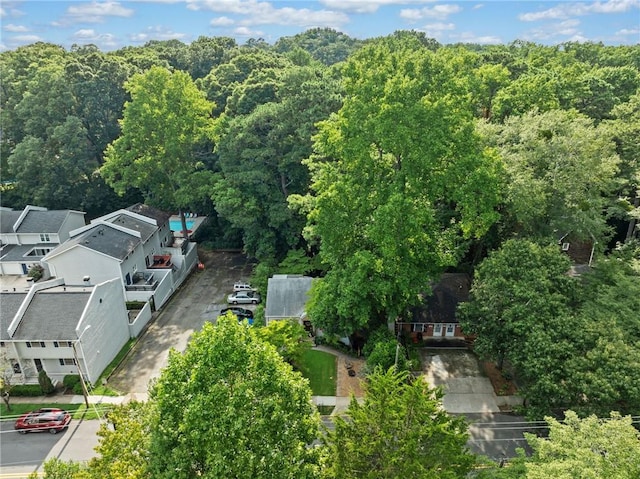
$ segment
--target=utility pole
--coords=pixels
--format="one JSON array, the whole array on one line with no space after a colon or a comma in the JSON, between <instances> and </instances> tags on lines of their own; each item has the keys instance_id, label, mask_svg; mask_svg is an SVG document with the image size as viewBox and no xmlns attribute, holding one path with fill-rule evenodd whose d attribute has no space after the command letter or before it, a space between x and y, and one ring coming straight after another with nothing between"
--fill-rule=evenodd
<instances>
[{"instance_id":1,"label":"utility pole","mask_svg":"<svg viewBox=\"0 0 640 479\"><path fill-rule=\"evenodd\" d=\"M88 392L83 373L80 367L80 363L78 357L76 347L76 342L80 342L83 334L92 326L88 325L79 336L77 340L72 342L72 348L77 369L78 369L81 385L87 411L90 407L88 397ZM84 354L84 350L82 350L83 354L83 361L85 365L85 371L87 367L85 360Z\"/></svg>"}]
</instances>

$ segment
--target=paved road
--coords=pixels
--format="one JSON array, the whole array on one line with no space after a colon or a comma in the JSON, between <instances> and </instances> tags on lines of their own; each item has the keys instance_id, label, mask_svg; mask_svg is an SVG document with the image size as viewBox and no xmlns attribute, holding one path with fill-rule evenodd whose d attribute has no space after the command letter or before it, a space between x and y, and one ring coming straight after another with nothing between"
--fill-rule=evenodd
<instances>
[{"instance_id":1,"label":"paved road","mask_svg":"<svg viewBox=\"0 0 640 479\"><path fill-rule=\"evenodd\" d=\"M143 335L128 358L109 380L109 384L116 389L125 393L146 394L150 379L158 377L162 368L166 366L170 347L181 351L185 349L188 341L194 331L199 331L206 321L215 321L220 310L226 306L226 295L231 292L234 281L248 280L252 267L243 254L224 252L200 253L200 259L205 265L205 269L193 273L165 306Z\"/></svg>"},{"instance_id":2,"label":"paved road","mask_svg":"<svg viewBox=\"0 0 640 479\"><path fill-rule=\"evenodd\" d=\"M464 415L470 424L469 433L471 438L468 444L471 450L475 453L486 456L498 462L503 458L509 459L517 456L516 448L524 448L529 454L531 452L524 437L525 432L542 434L546 429L546 422L528 422L524 417L513 414L497 413L485 413L479 414L465 413Z\"/></svg>"},{"instance_id":3,"label":"paved road","mask_svg":"<svg viewBox=\"0 0 640 479\"><path fill-rule=\"evenodd\" d=\"M0 425L0 477L25 478L32 472L37 470L45 460L56 457L63 460L87 461L96 455L94 449L98 442L97 431L101 422L95 420L87 421L73 420L68 429L55 435L45 432L22 434L17 433L13 428L13 421L2 421Z\"/></svg>"}]
</instances>

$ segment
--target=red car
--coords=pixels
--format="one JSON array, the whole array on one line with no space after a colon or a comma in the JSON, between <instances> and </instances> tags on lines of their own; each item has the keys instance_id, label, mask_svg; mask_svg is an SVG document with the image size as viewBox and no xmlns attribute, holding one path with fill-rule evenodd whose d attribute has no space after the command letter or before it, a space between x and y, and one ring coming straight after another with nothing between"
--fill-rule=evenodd
<instances>
[{"instance_id":1,"label":"red car","mask_svg":"<svg viewBox=\"0 0 640 479\"><path fill-rule=\"evenodd\" d=\"M14 426L20 433L25 434L30 431L35 431L48 430L51 434L55 434L66 428L71 420L70 414L66 411L54 408L43 408L38 410L26 413L19 417Z\"/></svg>"}]
</instances>

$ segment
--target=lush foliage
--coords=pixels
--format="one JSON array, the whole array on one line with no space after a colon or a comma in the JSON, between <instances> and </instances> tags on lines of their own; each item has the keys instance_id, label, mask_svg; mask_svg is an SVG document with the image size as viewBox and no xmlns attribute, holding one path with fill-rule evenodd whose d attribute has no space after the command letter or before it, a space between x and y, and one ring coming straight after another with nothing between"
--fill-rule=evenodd
<instances>
[{"instance_id":1,"label":"lush foliage","mask_svg":"<svg viewBox=\"0 0 640 479\"><path fill-rule=\"evenodd\" d=\"M154 409L152 421L149 467L153 478L208 477L267 478L315 478L318 472L317 451L307 446L317 437L319 418L313 407L308 383L285 363L273 347L257 339L252 328L238 322L235 318L221 317L216 326L206 323L201 332L195 333L184 353L171 352L168 365L151 391L151 398Z\"/></svg>"},{"instance_id":2,"label":"lush foliage","mask_svg":"<svg viewBox=\"0 0 640 479\"><path fill-rule=\"evenodd\" d=\"M353 397L345 417L336 417L334 430L329 432L326 439L328 451L326 478L354 479L447 478L465 478L474 462L474 456L468 452L465 445L468 438L464 419L450 416L441 408L442 390L432 389L421 379L410 381L407 373L383 372L379 370L370 376L366 386L364 399L361 403Z\"/></svg>"},{"instance_id":3,"label":"lush foliage","mask_svg":"<svg viewBox=\"0 0 640 479\"><path fill-rule=\"evenodd\" d=\"M311 341L307 332L297 319L293 318L291 319L275 320L265 327L256 329L256 333L259 338L275 347L284 360L294 366L299 364L303 355L311 348Z\"/></svg>"}]
</instances>

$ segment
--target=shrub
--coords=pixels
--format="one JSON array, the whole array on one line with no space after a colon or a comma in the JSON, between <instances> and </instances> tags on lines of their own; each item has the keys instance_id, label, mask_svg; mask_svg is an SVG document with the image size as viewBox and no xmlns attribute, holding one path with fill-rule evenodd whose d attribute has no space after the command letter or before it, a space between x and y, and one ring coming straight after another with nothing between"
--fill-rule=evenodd
<instances>
[{"instance_id":1,"label":"shrub","mask_svg":"<svg viewBox=\"0 0 640 479\"><path fill-rule=\"evenodd\" d=\"M66 389L73 389L76 385L80 383L80 376L78 375L65 375L63 379L63 384Z\"/></svg>"},{"instance_id":2,"label":"shrub","mask_svg":"<svg viewBox=\"0 0 640 479\"><path fill-rule=\"evenodd\" d=\"M45 370L41 370L38 375L38 381L42 391L45 394L50 394L55 391L55 387L52 381L47 374Z\"/></svg>"},{"instance_id":3,"label":"shrub","mask_svg":"<svg viewBox=\"0 0 640 479\"><path fill-rule=\"evenodd\" d=\"M33 278L34 282L36 282L42 278L44 274L44 268L40 265L33 265L29 270L27 276Z\"/></svg>"},{"instance_id":4,"label":"shrub","mask_svg":"<svg viewBox=\"0 0 640 479\"><path fill-rule=\"evenodd\" d=\"M395 338L393 334L387 326L381 326L375 330L371 332L363 348L362 352L365 357L368 357L373 351L376 345L381 342L389 342L393 341L395 345Z\"/></svg>"},{"instance_id":5,"label":"shrub","mask_svg":"<svg viewBox=\"0 0 640 479\"><path fill-rule=\"evenodd\" d=\"M74 394L81 395L85 394L84 393L83 389L82 384L83 383L79 382L73 386L73 390Z\"/></svg>"},{"instance_id":6,"label":"shrub","mask_svg":"<svg viewBox=\"0 0 640 479\"><path fill-rule=\"evenodd\" d=\"M34 397L43 395L42 389L40 385L34 385L31 384L27 385L16 385L11 388L11 396L20 397Z\"/></svg>"}]
</instances>

